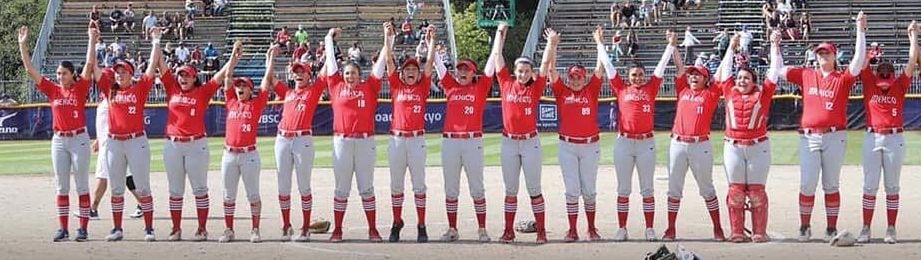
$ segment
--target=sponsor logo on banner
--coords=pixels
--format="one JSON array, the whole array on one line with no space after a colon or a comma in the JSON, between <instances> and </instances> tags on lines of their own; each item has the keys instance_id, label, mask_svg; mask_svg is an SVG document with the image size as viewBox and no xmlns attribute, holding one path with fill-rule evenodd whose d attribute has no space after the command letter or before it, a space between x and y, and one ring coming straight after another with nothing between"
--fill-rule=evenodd
<instances>
[{"instance_id":1,"label":"sponsor logo on banner","mask_svg":"<svg viewBox=\"0 0 921 260\"><path fill-rule=\"evenodd\" d=\"M15 112L1 116L0 117L0 134L15 134L19 132L19 129L14 118L19 112Z\"/></svg>"},{"instance_id":2,"label":"sponsor logo on banner","mask_svg":"<svg viewBox=\"0 0 921 260\"><path fill-rule=\"evenodd\" d=\"M538 115L538 120L537 125L541 128L554 128L558 126L558 115L557 108L556 104L547 104L541 103L538 107L539 114Z\"/></svg>"}]
</instances>

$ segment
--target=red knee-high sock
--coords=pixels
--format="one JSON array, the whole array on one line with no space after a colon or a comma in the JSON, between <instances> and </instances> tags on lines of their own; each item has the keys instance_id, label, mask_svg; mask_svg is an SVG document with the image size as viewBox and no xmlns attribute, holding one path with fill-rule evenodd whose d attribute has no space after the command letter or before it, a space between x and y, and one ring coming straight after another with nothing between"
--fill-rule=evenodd
<instances>
[{"instance_id":1,"label":"red knee-high sock","mask_svg":"<svg viewBox=\"0 0 921 260\"><path fill-rule=\"evenodd\" d=\"M257 230L260 226L261 210L261 202L256 202L254 203L250 203L252 220L252 228Z\"/></svg>"},{"instance_id":2,"label":"red knee-high sock","mask_svg":"<svg viewBox=\"0 0 921 260\"><path fill-rule=\"evenodd\" d=\"M899 207L899 194L886 195L887 205L887 218L888 226L893 227L895 226L897 218Z\"/></svg>"},{"instance_id":3,"label":"red knee-high sock","mask_svg":"<svg viewBox=\"0 0 921 260\"><path fill-rule=\"evenodd\" d=\"M80 228L86 230L88 226L88 223L90 211L90 196L87 192L87 194L80 194L78 198L79 207L80 213Z\"/></svg>"},{"instance_id":4,"label":"red knee-high sock","mask_svg":"<svg viewBox=\"0 0 921 260\"><path fill-rule=\"evenodd\" d=\"M629 196L617 196L617 215L619 228L626 228L629 212Z\"/></svg>"},{"instance_id":5,"label":"red knee-high sock","mask_svg":"<svg viewBox=\"0 0 921 260\"><path fill-rule=\"evenodd\" d=\"M862 202L863 206L863 226L870 226L872 222L873 215L875 208L876 196L869 194L864 194Z\"/></svg>"},{"instance_id":6,"label":"red knee-high sock","mask_svg":"<svg viewBox=\"0 0 921 260\"><path fill-rule=\"evenodd\" d=\"M825 195L827 222L827 229L836 229L837 223L840 204L840 193L836 192L832 193L826 194Z\"/></svg>"},{"instance_id":7,"label":"red knee-high sock","mask_svg":"<svg viewBox=\"0 0 921 260\"><path fill-rule=\"evenodd\" d=\"M59 220L60 228L68 231L69 221L69 195L58 195L56 203L57 207L57 215Z\"/></svg>"},{"instance_id":8,"label":"red knee-high sock","mask_svg":"<svg viewBox=\"0 0 921 260\"><path fill-rule=\"evenodd\" d=\"M517 209L517 197L513 196L506 196L504 204L505 218L505 231L512 231L513 229L514 222Z\"/></svg>"},{"instance_id":9,"label":"red knee-high sock","mask_svg":"<svg viewBox=\"0 0 921 260\"><path fill-rule=\"evenodd\" d=\"M801 193L799 196L799 202L801 222L801 226L810 226L811 219L811 215L813 210L814 205L815 197L814 195L806 195Z\"/></svg>"},{"instance_id":10,"label":"red knee-high sock","mask_svg":"<svg viewBox=\"0 0 921 260\"><path fill-rule=\"evenodd\" d=\"M420 194L415 194L414 199L417 215L418 221L418 225L424 226L425 224L426 201L426 194L424 193L418 193Z\"/></svg>"},{"instance_id":11,"label":"red knee-high sock","mask_svg":"<svg viewBox=\"0 0 921 260\"><path fill-rule=\"evenodd\" d=\"M209 196L207 194L200 196L196 196L196 209L198 224L198 230L205 230L207 226L207 221L209 213L210 201Z\"/></svg>"},{"instance_id":12,"label":"red knee-high sock","mask_svg":"<svg viewBox=\"0 0 921 260\"><path fill-rule=\"evenodd\" d=\"M367 198L363 198L362 201L363 206L366 217L368 223L369 229L376 229L376 198L373 196Z\"/></svg>"},{"instance_id":13,"label":"red knee-high sock","mask_svg":"<svg viewBox=\"0 0 921 260\"><path fill-rule=\"evenodd\" d=\"M334 223L336 231L341 231L343 224L344 215L347 208L348 198L334 198L334 217L335 223Z\"/></svg>"},{"instance_id":14,"label":"red knee-high sock","mask_svg":"<svg viewBox=\"0 0 921 260\"><path fill-rule=\"evenodd\" d=\"M278 195L279 204L282 216L282 230L286 230L291 227L290 216L290 207L291 195Z\"/></svg>"},{"instance_id":15,"label":"red knee-high sock","mask_svg":"<svg viewBox=\"0 0 921 260\"><path fill-rule=\"evenodd\" d=\"M111 212L112 210L114 229L122 229L122 218L124 206L124 196L112 196L110 200L111 204Z\"/></svg>"},{"instance_id":16,"label":"red knee-high sock","mask_svg":"<svg viewBox=\"0 0 921 260\"><path fill-rule=\"evenodd\" d=\"M668 212L667 216L668 224L668 229L674 231L677 217L678 211L680 207L680 198L675 198L669 197L668 200Z\"/></svg>"},{"instance_id":17,"label":"red knee-high sock","mask_svg":"<svg viewBox=\"0 0 921 260\"><path fill-rule=\"evenodd\" d=\"M576 226L578 217L578 202L566 202L566 210L568 219L569 229L570 230L576 230Z\"/></svg>"},{"instance_id":18,"label":"red knee-high sock","mask_svg":"<svg viewBox=\"0 0 921 260\"><path fill-rule=\"evenodd\" d=\"M224 212L225 226L227 229L234 230L234 224L235 206L235 202L228 201L224 201Z\"/></svg>"},{"instance_id":19,"label":"red knee-high sock","mask_svg":"<svg viewBox=\"0 0 921 260\"><path fill-rule=\"evenodd\" d=\"M596 203L593 201L589 202L584 202L584 209L587 221L588 229L589 230L594 230L596 229L595 222L595 211Z\"/></svg>"},{"instance_id":20,"label":"red knee-high sock","mask_svg":"<svg viewBox=\"0 0 921 260\"><path fill-rule=\"evenodd\" d=\"M544 200L542 196L538 196L537 198L532 198L531 200L532 210L534 214L535 218L536 225L538 232L545 231L545 204Z\"/></svg>"},{"instance_id":21,"label":"red knee-high sock","mask_svg":"<svg viewBox=\"0 0 921 260\"><path fill-rule=\"evenodd\" d=\"M403 222L402 217L402 210L404 198L404 194L402 193L398 193L400 194L393 194L391 195L392 203L393 223L395 224Z\"/></svg>"},{"instance_id":22,"label":"red knee-high sock","mask_svg":"<svg viewBox=\"0 0 921 260\"><path fill-rule=\"evenodd\" d=\"M138 200L139 200L145 224L145 230L153 230L153 198L149 195L145 196L141 196Z\"/></svg>"},{"instance_id":23,"label":"red knee-high sock","mask_svg":"<svg viewBox=\"0 0 921 260\"><path fill-rule=\"evenodd\" d=\"M311 222L311 215L313 203L312 200L312 194L301 195L301 206L302 210L303 220L302 230L308 230Z\"/></svg>"},{"instance_id":24,"label":"red knee-high sock","mask_svg":"<svg viewBox=\"0 0 921 260\"><path fill-rule=\"evenodd\" d=\"M474 199L473 203L474 203L475 212L479 228L485 228L486 226L486 201L485 197L480 199Z\"/></svg>"},{"instance_id":25,"label":"red knee-high sock","mask_svg":"<svg viewBox=\"0 0 921 260\"><path fill-rule=\"evenodd\" d=\"M169 207L170 215L172 223L172 231L176 231L181 229L181 220L182 216L183 198L181 197L169 197Z\"/></svg>"},{"instance_id":26,"label":"red knee-high sock","mask_svg":"<svg viewBox=\"0 0 921 260\"><path fill-rule=\"evenodd\" d=\"M654 197L650 196L651 197L645 197L642 199L644 215L645 220L646 228L652 228L653 226L655 214L655 201Z\"/></svg>"},{"instance_id":27,"label":"red knee-high sock","mask_svg":"<svg viewBox=\"0 0 921 260\"><path fill-rule=\"evenodd\" d=\"M717 196L713 196L713 197L705 199L706 206L710 216L712 224L714 229L721 229L721 223L719 207L719 201Z\"/></svg>"},{"instance_id":28,"label":"red knee-high sock","mask_svg":"<svg viewBox=\"0 0 921 260\"><path fill-rule=\"evenodd\" d=\"M456 199L447 198L445 202L446 204L446 209L449 227L455 229L457 228L457 216L458 200Z\"/></svg>"}]
</instances>

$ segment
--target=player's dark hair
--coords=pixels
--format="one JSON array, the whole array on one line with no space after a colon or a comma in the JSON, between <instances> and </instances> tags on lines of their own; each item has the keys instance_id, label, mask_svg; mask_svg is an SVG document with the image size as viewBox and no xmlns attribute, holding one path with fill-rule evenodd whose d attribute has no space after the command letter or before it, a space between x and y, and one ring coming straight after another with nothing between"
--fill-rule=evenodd
<instances>
[{"instance_id":1,"label":"player's dark hair","mask_svg":"<svg viewBox=\"0 0 921 260\"><path fill-rule=\"evenodd\" d=\"M351 66L351 67L355 67L359 72L359 76L362 72L362 70L360 65L356 63L351 61L346 61L342 67L342 70L345 71L345 69Z\"/></svg>"},{"instance_id":2,"label":"player's dark hair","mask_svg":"<svg viewBox=\"0 0 921 260\"><path fill-rule=\"evenodd\" d=\"M744 71L747 72L752 75L752 78L754 82L757 82L758 78L758 74L756 71L749 67L740 67L738 70L737 74Z\"/></svg>"},{"instance_id":3,"label":"player's dark hair","mask_svg":"<svg viewBox=\"0 0 921 260\"><path fill-rule=\"evenodd\" d=\"M637 61L632 61L634 62L630 62L628 66L628 70L631 69L636 68L640 68L638 69L644 70L646 69L644 65Z\"/></svg>"},{"instance_id":4,"label":"player's dark hair","mask_svg":"<svg viewBox=\"0 0 921 260\"><path fill-rule=\"evenodd\" d=\"M77 74L76 75L76 70L74 65L72 62L68 61L62 61L59 63L59 67L66 69L72 74L74 82L75 80L76 82L79 78Z\"/></svg>"}]
</instances>

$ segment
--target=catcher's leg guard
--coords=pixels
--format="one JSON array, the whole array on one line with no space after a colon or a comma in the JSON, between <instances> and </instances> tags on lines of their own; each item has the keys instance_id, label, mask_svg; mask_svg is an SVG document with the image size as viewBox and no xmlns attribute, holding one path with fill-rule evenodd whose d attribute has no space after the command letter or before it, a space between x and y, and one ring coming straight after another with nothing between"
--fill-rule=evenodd
<instances>
[{"instance_id":1,"label":"catcher's leg guard","mask_svg":"<svg viewBox=\"0 0 921 260\"><path fill-rule=\"evenodd\" d=\"M730 242L745 242L746 238L744 233L745 219L745 212L746 189L745 184L732 183L730 186L727 196L727 201L730 223L731 231Z\"/></svg>"},{"instance_id":2,"label":"catcher's leg guard","mask_svg":"<svg viewBox=\"0 0 921 260\"><path fill-rule=\"evenodd\" d=\"M766 229L768 216L768 198L763 185L759 184L749 185L748 194L751 201L751 205L753 229L753 241L758 242L765 242L769 239L766 233Z\"/></svg>"}]
</instances>

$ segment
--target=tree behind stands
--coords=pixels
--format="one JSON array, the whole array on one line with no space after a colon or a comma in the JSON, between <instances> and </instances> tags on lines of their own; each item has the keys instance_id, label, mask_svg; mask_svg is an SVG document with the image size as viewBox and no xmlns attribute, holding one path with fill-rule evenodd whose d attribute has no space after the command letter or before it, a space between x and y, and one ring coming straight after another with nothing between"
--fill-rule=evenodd
<instances>
[{"instance_id":1,"label":"tree behind stands","mask_svg":"<svg viewBox=\"0 0 921 260\"><path fill-rule=\"evenodd\" d=\"M17 43L17 33L19 27L25 25L35 32L30 35L30 46L35 43L35 38L41 28L42 22L47 4L47 0L5 0L0 2L0 21L4 21L0 26L0 43L5 43L0 45L0 81L24 80L26 77L21 65ZM0 89L0 93L8 94L15 99L22 100L21 95L24 93L21 84L2 84L7 87Z\"/></svg>"}]
</instances>

